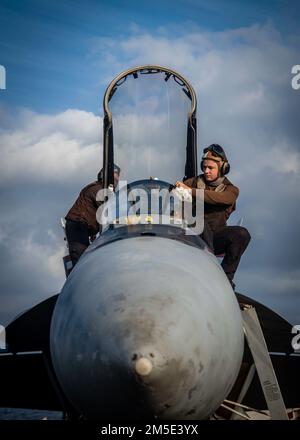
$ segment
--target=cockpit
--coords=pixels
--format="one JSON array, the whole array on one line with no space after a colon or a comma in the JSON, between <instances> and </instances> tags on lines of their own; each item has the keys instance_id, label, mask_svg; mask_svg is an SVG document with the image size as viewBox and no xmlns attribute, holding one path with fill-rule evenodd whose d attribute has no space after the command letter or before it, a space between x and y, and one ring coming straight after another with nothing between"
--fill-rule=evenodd
<instances>
[{"instance_id":1,"label":"cockpit","mask_svg":"<svg viewBox=\"0 0 300 440\"><path fill-rule=\"evenodd\" d=\"M104 230L109 225L115 225L143 223L163 224L167 221L172 224L182 224L182 206L183 198L173 186L176 181L197 175L196 120L196 97L193 89L186 79L173 70L158 66L143 66L121 73L111 82L104 95L104 137L103 162L104 188L108 190L107 202L100 213ZM114 163L121 168L119 184L113 193L108 192L114 182L113 177Z\"/></svg>"}]
</instances>

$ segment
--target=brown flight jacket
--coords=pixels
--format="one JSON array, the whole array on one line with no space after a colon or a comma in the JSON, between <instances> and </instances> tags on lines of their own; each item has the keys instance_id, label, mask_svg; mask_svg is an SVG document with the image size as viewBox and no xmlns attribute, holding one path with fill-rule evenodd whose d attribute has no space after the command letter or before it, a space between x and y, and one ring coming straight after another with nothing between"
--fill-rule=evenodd
<instances>
[{"instance_id":1,"label":"brown flight jacket","mask_svg":"<svg viewBox=\"0 0 300 440\"><path fill-rule=\"evenodd\" d=\"M96 218L96 213L98 208L102 202L96 200L96 196L99 190L103 188L102 182L95 181L82 189L77 199L67 214L65 218L69 220L82 222L88 225L89 233L90 236L95 235L99 232L99 225Z\"/></svg>"},{"instance_id":2,"label":"brown flight jacket","mask_svg":"<svg viewBox=\"0 0 300 440\"><path fill-rule=\"evenodd\" d=\"M204 189L204 219L212 231L216 231L227 225L226 224L227 220L236 207L236 200L239 194L239 189L235 186L225 177L222 183L216 187L209 186L205 183L203 175L200 176L187 179L184 183L188 186L194 189L198 188ZM192 190L192 196L196 197L196 191Z\"/></svg>"}]
</instances>

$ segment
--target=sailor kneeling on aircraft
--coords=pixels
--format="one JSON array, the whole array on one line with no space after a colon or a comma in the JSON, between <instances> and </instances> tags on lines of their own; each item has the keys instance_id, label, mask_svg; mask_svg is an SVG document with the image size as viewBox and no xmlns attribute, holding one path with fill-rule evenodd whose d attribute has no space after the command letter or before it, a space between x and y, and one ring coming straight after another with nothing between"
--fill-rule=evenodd
<instances>
[{"instance_id":1,"label":"sailor kneeling on aircraft","mask_svg":"<svg viewBox=\"0 0 300 440\"><path fill-rule=\"evenodd\" d=\"M65 217L66 221L66 235L68 243L70 256L74 267L82 254L93 240L98 232L100 232L100 226L96 218L96 213L98 208L102 202L96 200L97 193L103 188L103 169L101 169L97 176L97 180L83 188L75 202ZM114 186L116 187L119 181L120 169L116 164L114 167Z\"/></svg>"},{"instance_id":2,"label":"sailor kneeling on aircraft","mask_svg":"<svg viewBox=\"0 0 300 440\"><path fill-rule=\"evenodd\" d=\"M223 148L217 144L213 144L203 150L203 155L201 163L201 167L203 174L186 180L184 183L180 182L176 182L176 186L185 188L200 189L204 189L204 231L202 235L203 238L216 255L225 254L221 264L234 290L235 286L233 279L242 255L247 247L251 238L247 229L240 226L227 226L226 223L230 215L236 208L236 200L239 194L239 189L230 182L225 176L230 170L230 166ZM196 191L192 191L192 196L196 197Z\"/></svg>"}]
</instances>

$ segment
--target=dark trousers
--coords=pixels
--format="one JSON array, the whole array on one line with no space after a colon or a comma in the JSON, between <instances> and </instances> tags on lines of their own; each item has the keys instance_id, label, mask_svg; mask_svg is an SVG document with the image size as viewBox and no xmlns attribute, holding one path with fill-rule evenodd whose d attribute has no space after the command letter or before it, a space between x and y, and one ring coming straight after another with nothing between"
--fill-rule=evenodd
<instances>
[{"instance_id":1,"label":"dark trousers","mask_svg":"<svg viewBox=\"0 0 300 440\"><path fill-rule=\"evenodd\" d=\"M240 260L250 241L251 237L247 229L240 226L226 226L219 230L214 232L210 230L206 224L202 236L203 239L208 245L214 251L215 255L225 255L221 264L229 280L232 281L239 264Z\"/></svg>"},{"instance_id":2,"label":"dark trousers","mask_svg":"<svg viewBox=\"0 0 300 440\"><path fill-rule=\"evenodd\" d=\"M77 262L82 254L89 245L90 244L89 239L89 235L88 226L84 223L78 221L74 221L66 219L66 226L65 230L69 248L69 251L73 266L74 267Z\"/></svg>"}]
</instances>

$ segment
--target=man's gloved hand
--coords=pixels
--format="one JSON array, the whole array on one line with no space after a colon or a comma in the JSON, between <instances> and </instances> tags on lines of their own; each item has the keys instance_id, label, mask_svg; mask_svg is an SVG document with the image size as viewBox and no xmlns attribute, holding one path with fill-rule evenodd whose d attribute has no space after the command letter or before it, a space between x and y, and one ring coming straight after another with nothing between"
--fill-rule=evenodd
<instances>
[{"instance_id":1,"label":"man's gloved hand","mask_svg":"<svg viewBox=\"0 0 300 440\"><path fill-rule=\"evenodd\" d=\"M180 181L176 181L175 185L177 188L190 189L191 189L190 187L186 185L182 182Z\"/></svg>"},{"instance_id":2,"label":"man's gloved hand","mask_svg":"<svg viewBox=\"0 0 300 440\"><path fill-rule=\"evenodd\" d=\"M180 197L182 201L186 201L191 202L192 200L191 188L186 185L182 182L177 181L175 185L176 186L174 191L177 192L178 196Z\"/></svg>"}]
</instances>

